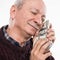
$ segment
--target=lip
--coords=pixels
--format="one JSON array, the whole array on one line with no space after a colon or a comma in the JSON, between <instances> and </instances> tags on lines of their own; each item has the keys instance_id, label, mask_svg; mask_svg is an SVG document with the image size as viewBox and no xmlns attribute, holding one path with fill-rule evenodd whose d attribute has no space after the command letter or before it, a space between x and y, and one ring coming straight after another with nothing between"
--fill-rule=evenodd
<instances>
[{"instance_id":1,"label":"lip","mask_svg":"<svg viewBox=\"0 0 60 60\"><path fill-rule=\"evenodd\" d=\"M28 23L28 24L37 30L40 28L34 23L30 22L29 22Z\"/></svg>"}]
</instances>

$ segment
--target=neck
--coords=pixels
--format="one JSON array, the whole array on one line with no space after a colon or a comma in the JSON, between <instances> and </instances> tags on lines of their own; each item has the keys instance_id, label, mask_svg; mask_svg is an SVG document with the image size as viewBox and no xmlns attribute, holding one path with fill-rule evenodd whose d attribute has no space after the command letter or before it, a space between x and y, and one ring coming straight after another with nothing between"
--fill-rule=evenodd
<instances>
[{"instance_id":1,"label":"neck","mask_svg":"<svg viewBox=\"0 0 60 60\"><path fill-rule=\"evenodd\" d=\"M8 27L7 32L9 35L11 37L15 40L21 44L19 45L24 45L25 43L29 38L30 37L27 37L26 33L25 35L20 31L19 31L13 27L12 28Z\"/></svg>"}]
</instances>

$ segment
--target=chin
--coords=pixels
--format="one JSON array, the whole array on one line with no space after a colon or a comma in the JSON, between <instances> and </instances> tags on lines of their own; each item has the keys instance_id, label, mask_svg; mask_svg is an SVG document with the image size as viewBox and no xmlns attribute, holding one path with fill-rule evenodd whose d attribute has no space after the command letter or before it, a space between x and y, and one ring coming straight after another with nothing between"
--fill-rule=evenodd
<instances>
[{"instance_id":1,"label":"chin","mask_svg":"<svg viewBox=\"0 0 60 60\"><path fill-rule=\"evenodd\" d=\"M28 29L27 27L25 30L27 33L28 34L31 36L34 36L37 30L35 28L31 27Z\"/></svg>"},{"instance_id":2,"label":"chin","mask_svg":"<svg viewBox=\"0 0 60 60\"><path fill-rule=\"evenodd\" d=\"M26 32L31 36L34 36L36 32L36 31L29 30L29 31Z\"/></svg>"}]
</instances>

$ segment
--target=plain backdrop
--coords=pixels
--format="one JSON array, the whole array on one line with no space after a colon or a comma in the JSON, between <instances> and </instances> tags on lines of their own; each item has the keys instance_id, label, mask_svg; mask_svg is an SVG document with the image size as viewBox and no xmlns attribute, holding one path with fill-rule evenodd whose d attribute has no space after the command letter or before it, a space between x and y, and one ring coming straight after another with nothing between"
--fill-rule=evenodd
<instances>
[{"instance_id":1,"label":"plain backdrop","mask_svg":"<svg viewBox=\"0 0 60 60\"><path fill-rule=\"evenodd\" d=\"M47 15L46 13L47 19L49 19L53 26L54 31L55 29L55 34L56 40L52 47L51 46L51 51L52 53L55 58L55 60L59 60L60 56L60 0L44 0L47 7ZM10 14L9 16L10 11L9 13L11 5L13 4L14 0L0 0L0 27L9 23L9 18Z\"/></svg>"}]
</instances>

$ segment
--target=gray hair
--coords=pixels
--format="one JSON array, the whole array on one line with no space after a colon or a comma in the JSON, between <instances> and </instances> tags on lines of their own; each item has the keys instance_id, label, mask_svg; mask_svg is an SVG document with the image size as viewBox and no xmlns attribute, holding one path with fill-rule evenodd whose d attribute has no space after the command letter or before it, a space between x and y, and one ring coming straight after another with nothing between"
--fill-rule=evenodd
<instances>
[{"instance_id":1,"label":"gray hair","mask_svg":"<svg viewBox=\"0 0 60 60\"><path fill-rule=\"evenodd\" d=\"M15 0L15 1L13 5L17 6L18 10L19 8L20 10L25 2L25 0ZM12 18L10 16L9 21L9 25L12 25Z\"/></svg>"},{"instance_id":2,"label":"gray hair","mask_svg":"<svg viewBox=\"0 0 60 60\"><path fill-rule=\"evenodd\" d=\"M23 6L24 2L24 0L15 0L14 5L18 6L17 7L17 8L21 8Z\"/></svg>"}]
</instances>

